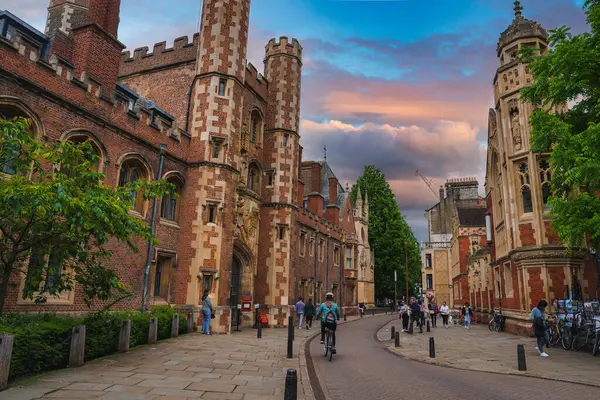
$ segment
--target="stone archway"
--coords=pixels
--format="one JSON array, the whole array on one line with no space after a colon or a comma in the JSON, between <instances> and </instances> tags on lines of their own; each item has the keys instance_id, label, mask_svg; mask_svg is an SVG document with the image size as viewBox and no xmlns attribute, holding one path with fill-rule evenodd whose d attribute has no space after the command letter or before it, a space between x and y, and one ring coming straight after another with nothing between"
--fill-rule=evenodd
<instances>
[{"instance_id":1,"label":"stone archway","mask_svg":"<svg viewBox=\"0 0 600 400\"><path fill-rule=\"evenodd\" d=\"M241 311L238 306L239 304L241 307L241 291L242 269L242 265L240 260L234 253L232 261L231 275L230 296L231 318L231 330L238 330L240 325L241 317Z\"/></svg>"},{"instance_id":2,"label":"stone archway","mask_svg":"<svg viewBox=\"0 0 600 400\"><path fill-rule=\"evenodd\" d=\"M230 302L231 310L231 331L239 330L241 326L253 321L252 315L253 311L251 299L249 308L240 308L245 306L248 307L249 298L252 298L252 294L254 289L254 274L252 261L253 257L251 250L247 246L247 245L239 240L235 240L232 260Z\"/></svg>"}]
</instances>

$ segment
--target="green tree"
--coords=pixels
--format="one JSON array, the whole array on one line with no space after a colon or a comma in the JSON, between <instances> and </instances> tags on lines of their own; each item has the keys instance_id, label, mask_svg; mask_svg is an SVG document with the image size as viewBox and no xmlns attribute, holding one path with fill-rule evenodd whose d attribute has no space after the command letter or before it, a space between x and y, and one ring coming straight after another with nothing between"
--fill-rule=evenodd
<instances>
[{"instance_id":1,"label":"green tree","mask_svg":"<svg viewBox=\"0 0 600 400\"><path fill-rule=\"evenodd\" d=\"M125 296L129 290L120 281L116 271L105 267L112 253L104 247L110 239L124 243L133 251L137 251L133 238L151 239L151 231L145 222L129 213L132 198L140 189L147 200L173 192L172 185L163 181L148 182L141 180L127 186L114 188L102 183L104 176L97 172L98 158L89 143L76 144L65 142L48 145L32 136L29 129L30 121L20 118L9 120L0 118L0 315L4 308L5 300L11 285L11 277L20 272L26 277L23 297L42 303L49 297L72 289L75 282L83 288L86 303L90 305L96 300L109 300Z\"/></svg>"},{"instance_id":2,"label":"green tree","mask_svg":"<svg viewBox=\"0 0 600 400\"><path fill-rule=\"evenodd\" d=\"M384 175L376 166L365 166L363 173L352 188L351 199L355 203L359 187L362 195L368 194L369 208L368 220L369 224L369 243L375 254L375 295L377 299L394 298L394 271L397 271L398 283L398 297L401 298L405 294L406 283L405 274L406 257L408 253L409 279L409 291L413 292L414 284L421 281L421 263L419 246L414 235L400 211L394 194Z\"/></svg>"},{"instance_id":3,"label":"green tree","mask_svg":"<svg viewBox=\"0 0 600 400\"><path fill-rule=\"evenodd\" d=\"M587 0L584 5L590 31L579 35L572 35L566 25L550 32L550 50L546 55L537 56L532 48L522 52L522 57L529 61L534 80L532 85L522 91L522 99L537 106L531 118L532 133L531 143L533 152L550 153L549 160L552 169L550 201L553 227L562 241L570 247L583 246L585 234L589 234L594 247L600 248L600 164L600 70L597 63L600 58L600 0Z\"/></svg>"}]
</instances>

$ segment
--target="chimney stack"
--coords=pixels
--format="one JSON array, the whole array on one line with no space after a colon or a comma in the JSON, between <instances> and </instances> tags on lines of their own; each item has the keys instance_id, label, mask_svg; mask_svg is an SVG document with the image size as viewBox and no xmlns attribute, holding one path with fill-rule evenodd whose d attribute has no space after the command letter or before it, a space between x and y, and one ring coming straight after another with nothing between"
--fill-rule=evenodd
<instances>
[{"instance_id":1,"label":"chimney stack","mask_svg":"<svg viewBox=\"0 0 600 400\"><path fill-rule=\"evenodd\" d=\"M325 216L328 221L335 225L339 224L339 206L337 205L338 189L338 180L334 177L329 177L329 199L328 204L326 210L326 214Z\"/></svg>"}]
</instances>

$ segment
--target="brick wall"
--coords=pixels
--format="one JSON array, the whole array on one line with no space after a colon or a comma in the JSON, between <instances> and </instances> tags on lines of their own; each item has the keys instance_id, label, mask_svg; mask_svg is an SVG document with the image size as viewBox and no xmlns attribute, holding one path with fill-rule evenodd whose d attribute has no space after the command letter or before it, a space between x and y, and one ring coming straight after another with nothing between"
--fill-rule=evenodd
<instances>
[{"instance_id":1,"label":"brick wall","mask_svg":"<svg viewBox=\"0 0 600 400\"><path fill-rule=\"evenodd\" d=\"M531 223L525 223L519 225L519 232L520 236L521 246L532 246L536 245L535 234L535 230Z\"/></svg>"}]
</instances>

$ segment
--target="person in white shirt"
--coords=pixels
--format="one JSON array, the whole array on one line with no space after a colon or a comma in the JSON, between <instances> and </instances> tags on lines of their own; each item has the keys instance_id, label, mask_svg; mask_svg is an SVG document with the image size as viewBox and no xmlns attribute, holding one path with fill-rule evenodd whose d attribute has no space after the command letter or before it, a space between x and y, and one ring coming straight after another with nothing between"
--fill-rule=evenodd
<instances>
[{"instance_id":1,"label":"person in white shirt","mask_svg":"<svg viewBox=\"0 0 600 400\"><path fill-rule=\"evenodd\" d=\"M443 324L445 328L448 328L449 312L450 312L449 307L448 307L446 302L443 302L443 304L440 308L439 310L441 315L442 315Z\"/></svg>"}]
</instances>

